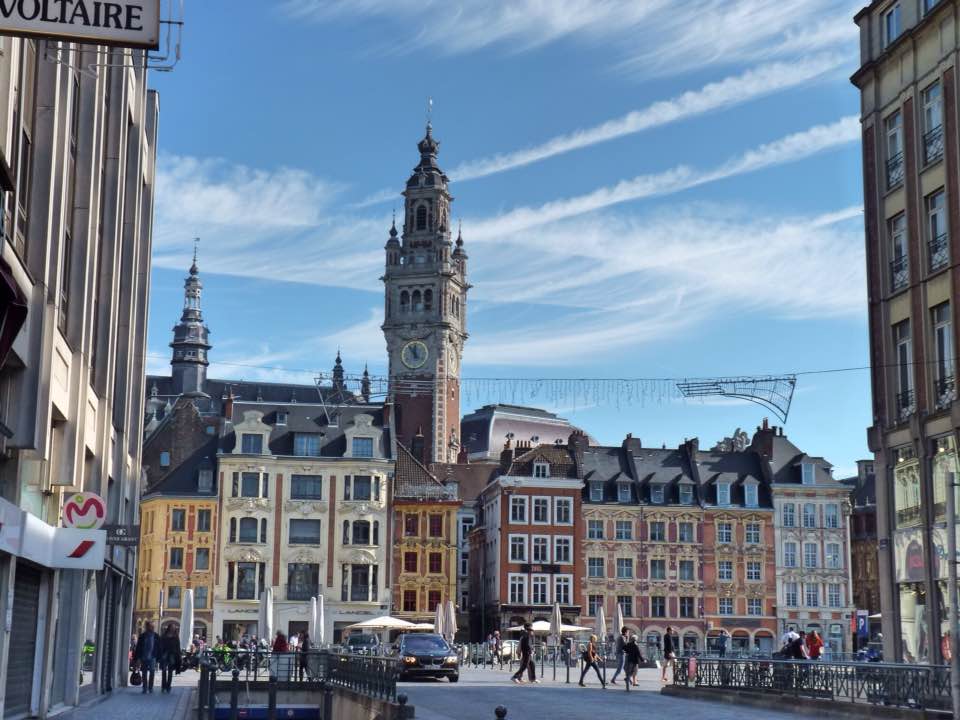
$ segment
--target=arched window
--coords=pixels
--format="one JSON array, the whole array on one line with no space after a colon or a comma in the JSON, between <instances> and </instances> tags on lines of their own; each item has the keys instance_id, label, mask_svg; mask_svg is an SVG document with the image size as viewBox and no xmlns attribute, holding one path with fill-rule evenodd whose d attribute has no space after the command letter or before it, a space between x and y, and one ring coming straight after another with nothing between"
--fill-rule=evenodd
<instances>
[{"instance_id":1,"label":"arched window","mask_svg":"<svg viewBox=\"0 0 960 720\"><path fill-rule=\"evenodd\" d=\"M424 293L424 308L427 312L432 310L433 296L432 290L428 289Z\"/></svg>"},{"instance_id":2,"label":"arched window","mask_svg":"<svg viewBox=\"0 0 960 720\"><path fill-rule=\"evenodd\" d=\"M419 290L415 290L412 294L412 309L415 313L423 311L423 306L421 294Z\"/></svg>"},{"instance_id":3,"label":"arched window","mask_svg":"<svg viewBox=\"0 0 960 720\"><path fill-rule=\"evenodd\" d=\"M350 544L350 524L348 520L344 520L343 525L343 533L342 544L346 545Z\"/></svg>"},{"instance_id":4,"label":"arched window","mask_svg":"<svg viewBox=\"0 0 960 720\"><path fill-rule=\"evenodd\" d=\"M370 545L370 522L365 520L358 520L353 522L352 535L352 544L357 545Z\"/></svg>"},{"instance_id":5,"label":"arched window","mask_svg":"<svg viewBox=\"0 0 960 720\"><path fill-rule=\"evenodd\" d=\"M409 301L410 303L409 293L405 290L403 290L400 295L400 309L401 313L409 312Z\"/></svg>"},{"instance_id":6,"label":"arched window","mask_svg":"<svg viewBox=\"0 0 960 720\"><path fill-rule=\"evenodd\" d=\"M428 215L426 205L420 205L416 211L416 230L421 231L427 229L427 221Z\"/></svg>"},{"instance_id":7,"label":"arched window","mask_svg":"<svg viewBox=\"0 0 960 720\"><path fill-rule=\"evenodd\" d=\"M258 522L256 518L250 518L248 517L239 519L239 542L244 543L256 543L258 540Z\"/></svg>"}]
</instances>

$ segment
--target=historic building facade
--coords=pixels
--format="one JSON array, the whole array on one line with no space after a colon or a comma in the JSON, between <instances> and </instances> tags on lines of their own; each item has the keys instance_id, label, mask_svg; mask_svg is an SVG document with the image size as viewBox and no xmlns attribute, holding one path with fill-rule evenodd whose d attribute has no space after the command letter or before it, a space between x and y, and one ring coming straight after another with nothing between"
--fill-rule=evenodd
<instances>
[{"instance_id":1,"label":"historic building facade","mask_svg":"<svg viewBox=\"0 0 960 720\"><path fill-rule=\"evenodd\" d=\"M828 652L852 652L850 628L854 614L851 572L849 487L832 477L830 464L822 458L806 454L790 442L779 427L763 427L755 434L752 447L766 460L771 472L774 509L775 544L777 555L777 615L780 635L787 630L806 632L816 630L828 645Z\"/></svg>"},{"instance_id":2,"label":"historic building facade","mask_svg":"<svg viewBox=\"0 0 960 720\"><path fill-rule=\"evenodd\" d=\"M947 627L944 510L947 478L957 470L955 438L960 422L960 406L957 401L955 351L958 342L957 299L960 275L960 140L957 117L958 2L917 2L874 0L854 17L860 29L861 66L851 79L861 92L865 222L873 412L867 440L874 457L877 482L877 525L884 654L888 660L942 662L941 639Z\"/></svg>"},{"instance_id":3,"label":"historic building facade","mask_svg":"<svg viewBox=\"0 0 960 720\"><path fill-rule=\"evenodd\" d=\"M230 418L232 422L222 438L219 465L219 547L214 596L214 625L216 634L232 640L246 633L257 634L258 602L267 586L273 589L275 628L288 633L307 629L311 597L323 595L325 607L325 642L338 642L345 626L381 614L389 608L390 569L388 544L391 533L388 508L394 466L388 429L384 426L382 406L355 404L234 402Z\"/></svg>"},{"instance_id":4,"label":"historic building facade","mask_svg":"<svg viewBox=\"0 0 960 720\"><path fill-rule=\"evenodd\" d=\"M861 634L856 638L857 649L869 642L875 642L878 633L882 633L880 591L881 584L878 566L877 515L874 460L857 461L858 475L842 480L850 489L849 501L851 506L850 527L851 555L851 576L854 608L867 614L866 634Z\"/></svg>"},{"instance_id":5,"label":"historic building facade","mask_svg":"<svg viewBox=\"0 0 960 720\"><path fill-rule=\"evenodd\" d=\"M146 52L4 36L0 38L0 211L0 483L5 526L42 527L48 542L58 536L65 494L77 491L97 492L106 502L108 524L136 525L141 477L141 421L159 105L157 94L148 89ZM137 549L107 546L106 565L93 571L50 566L37 540L0 553L0 611L7 619L7 632L0 637L0 710L4 716L44 716L58 708L80 704L125 683Z\"/></svg>"},{"instance_id":6,"label":"historic building facade","mask_svg":"<svg viewBox=\"0 0 960 720\"><path fill-rule=\"evenodd\" d=\"M393 515L392 557L393 561L393 614L412 622L432 622L437 606L451 600L457 605L458 543L458 512L461 506L455 482L442 483L401 444L397 443L397 457L391 511Z\"/></svg>"},{"instance_id":7,"label":"historic building facade","mask_svg":"<svg viewBox=\"0 0 960 720\"><path fill-rule=\"evenodd\" d=\"M450 204L453 199L448 190L448 178L436 163L439 146L428 123L425 136L418 145L420 160L406 183L403 231L400 237L394 223L385 247L385 319L382 327L388 350L390 392L396 440L411 449L413 455L426 464L437 462L456 462L460 449L460 363L466 338L467 291L466 270L467 257L461 235L452 243Z\"/></svg>"},{"instance_id":8,"label":"historic building facade","mask_svg":"<svg viewBox=\"0 0 960 720\"><path fill-rule=\"evenodd\" d=\"M572 433L567 444L535 445L523 441L517 448L507 447L501 455L501 473L485 488L480 497L480 515L478 526L471 535L470 562L477 567L470 585L480 597L472 604L471 631L475 639L494 629L504 630L527 621L548 619L554 602L559 603L564 621L575 623L582 611L577 582L583 574L581 539L585 535L582 508L582 487L578 459L588 444L583 433Z\"/></svg>"}]
</instances>

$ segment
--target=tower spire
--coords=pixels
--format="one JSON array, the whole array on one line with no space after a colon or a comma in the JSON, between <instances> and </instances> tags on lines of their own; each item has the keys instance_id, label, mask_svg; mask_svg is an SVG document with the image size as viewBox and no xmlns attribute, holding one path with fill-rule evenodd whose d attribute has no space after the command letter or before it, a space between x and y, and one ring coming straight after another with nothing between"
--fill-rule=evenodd
<instances>
[{"instance_id":1,"label":"tower spire","mask_svg":"<svg viewBox=\"0 0 960 720\"><path fill-rule=\"evenodd\" d=\"M202 284L197 263L197 248L200 238L194 238L194 249L193 260L184 283L184 300L180 322L173 327L172 353L171 362L172 370L173 390L175 394L203 394L206 378L206 369L208 365L207 353L211 346L208 341L209 329L204 325L201 306Z\"/></svg>"}]
</instances>

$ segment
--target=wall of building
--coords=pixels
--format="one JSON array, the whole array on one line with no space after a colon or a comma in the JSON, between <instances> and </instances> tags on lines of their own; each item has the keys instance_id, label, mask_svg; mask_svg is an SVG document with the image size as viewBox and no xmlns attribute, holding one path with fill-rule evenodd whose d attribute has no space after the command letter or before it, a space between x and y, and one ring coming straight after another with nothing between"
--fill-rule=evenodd
<instances>
[{"instance_id":1,"label":"wall of building","mask_svg":"<svg viewBox=\"0 0 960 720\"><path fill-rule=\"evenodd\" d=\"M457 557L457 521L458 501L438 502L409 500L396 498L393 505L393 614L413 622L432 622L437 604L452 600L456 606L460 603L456 595L458 562ZM440 517L440 535L431 535L431 517ZM440 558L439 570L431 569L431 556ZM407 530L411 518L416 518L416 533ZM408 558L416 558L415 569L408 569ZM411 606L409 593L413 594L415 601Z\"/></svg>"}]
</instances>

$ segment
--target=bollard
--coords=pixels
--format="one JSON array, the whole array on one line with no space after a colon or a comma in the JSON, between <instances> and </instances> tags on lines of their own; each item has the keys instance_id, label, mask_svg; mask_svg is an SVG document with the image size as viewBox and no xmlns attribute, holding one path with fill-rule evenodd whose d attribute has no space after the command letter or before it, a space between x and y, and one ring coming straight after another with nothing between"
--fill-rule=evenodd
<instances>
[{"instance_id":1,"label":"bollard","mask_svg":"<svg viewBox=\"0 0 960 720\"><path fill-rule=\"evenodd\" d=\"M239 687L240 686L239 679L240 674L239 669L234 669L232 673L232 680L230 694L230 720L238 720L238 709Z\"/></svg>"},{"instance_id":2,"label":"bollard","mask_svg":"<svg viewBox=\"0 0 960 720\"><path fill-rule=\"evenodd\" d=\"M277 703L277 676L271 672L268 683L268 705L267 716L268 720L277 720L277 713L276 709Z\"/></svg>"},{"instance_id":3,"label":"bollard","mask_svg":"<svg viewBox=\"0 0 960 720\"><path fill-rule=\"evenodd\" d=\"M502 706L498 706L495 710L495 715L498 720L504 720L507 716L507 709Z\"/></svg>"},{"instance_id":4,"label":"bollard","mask_svg":"<svg viewBox=\"0 0 960 720\"><path fill-rule=\"evenodd\" d=\"M397 697L397 701L400 706L400 710L398 716L399 720L406 720L407 716L407 707L408 698L406 694L401 693Z\"/></svg>"},{"instance_id":5,"label":"bollard","mask_svg":"<svg viewBox=\"0 0 960 720\"><path fill-rule=\"evenodd\" d=\"M321 683L321 690L323 701L323 707L322 720L333 720L333 692L332 688L325 679Z\"/></svg>"},{"instance_id":6,"label":"bollard","mask_svg":"<svg viewBox=\"0 0 960 720\"><path fill-rule=\"evenodd\" d=\"M210 666L210 671L208 674L209 686L207 696L208 696L207 713L207 720L215 720L216 704L216 687L217 667L215 663Z\"/></svg>"},{"instance_id":7,"label":"bollard","mask_svg":"<svg viewBox=\"0 0 960 720\"><path fill-rule=\"evenodd\" d=\"M200 679L198 685L198 720L204 720L204 710L208 702L209 684L208 677L209 669L205 663L200 666Z\"/></svg>"}]
</instances>

